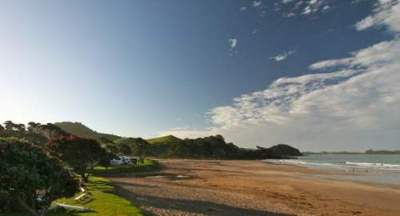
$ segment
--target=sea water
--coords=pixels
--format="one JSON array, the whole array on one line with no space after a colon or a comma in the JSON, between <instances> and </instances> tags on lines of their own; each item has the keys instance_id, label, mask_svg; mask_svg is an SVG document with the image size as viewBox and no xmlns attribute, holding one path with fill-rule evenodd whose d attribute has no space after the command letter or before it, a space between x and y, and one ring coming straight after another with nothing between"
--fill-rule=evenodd
<instances>
[{"instance_id":1,"label":"sea water","mask_svg":"<svg viewBox=\"0 0 400 216\"><path fill-rule=\"evenodd\" d=\"M288 164L304 166L319 169L333 169L342 170L344 174L342 175L330 176L337 178L377 183L392 184L400 185L400 154L308 154L297 159L285 160L267 160L268 162L278 164Z\"/></svg>"}]
</instances>

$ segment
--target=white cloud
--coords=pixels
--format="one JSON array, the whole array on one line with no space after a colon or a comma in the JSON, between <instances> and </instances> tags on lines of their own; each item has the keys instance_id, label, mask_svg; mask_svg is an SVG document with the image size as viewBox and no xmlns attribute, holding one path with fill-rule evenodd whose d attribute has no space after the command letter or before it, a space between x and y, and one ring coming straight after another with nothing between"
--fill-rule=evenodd
<instances>
[{"instance_id":1,"label":"white cloud","mask_svg":"<svg viewBox=\"0 0 400 216\"><path fill-rule=\"evenodd\" d=\"M384 25L388 27L391 31L396 32L400 32L400 7L399 0L379 0L374 14L369 16L358 22L355 26L357 30L361 31L370 28L374 26L379 26Z\"/></svg>"},{"instance_id":2,"label":"white cloud","mask_svg":"<svg viewBox=\"0 0 400 216\"><path fill-rule=\"evenodd\" d=\"M287 4L293 1L294 0L282 0L282 4Z\"/></svg>"},{"instance_id":3,"label":"white cloud","mask_svg":"<svg viewBox=\"0 0 400 216\"><path fill-rule=\"evenodd\" d=\"M360 31L363 30L364 30L371 27L375 25L377 21L373 19L373 17L371 16L369 16L360 21L356 24L356 29Z\"/></svg>"},{"instance_id":4,"label":"white cloud","mask_svg":"<svg viewBox=\"0 0 400 216\"><path fill-rule=\"evenodd\" d=\"M232 38L228 39L229 46L232 51L237 45L238 41L236 38L235 38Z\"/></svg>"},{"instance_id":5,"label":"white cloud","mask_svg":"<svg viewBox=\"0 0 400 216\"><path fill-rule=\"evenodd\" d=\"M325 11L330 9L330 6L328 5L326 5L322 7L322 11Z\"/></svg>"},{"instance_id":6,"label":"white cloud","mask_svg":"<svg viewBox=\"0 0 400 216\"><path fill-rule=\"evenodd\" d=\"M252 4L254 8L255 7L258 7L262 5L262 2L259 0L258 1L256 0L255 1L254 0Z\"/></svg>"},{"instance_id":7,"label":"white cloud","mask_svg":"<svg viewBox=\"0 0 400 216\"><path fill-rule=\"evenodd\" d=\"M351 58L345 58L341 59L326 60L318 62L317 62L309 66L309 68L313 70L317 70L329 68L341 66L346 66L350 64L353 59Z\"/></svg>"},{"instance_id":8,"label":"white cloud","mask_svg":"<svg viewBox=\"0 0 400 216\"><path fill-rule=\"evenodd\" d=\"M306 3L306 7L303 9L303 13L304 15L308 15L316 13L323 9L326 5L325 0L311 0Z\"/></svg>"},{"instance_id":9,"label":"white cloud","mask_svg":"<svg viewBox=\"0 0 400 216\"><path fill-rule=\"evenodd\" d=\"M347 58L327 60L314 63L309 67L314 70L329 69L334 71L327 73L319 73L290 78L284 77L275 81L264 90L246 94L233 99L233 104L214 108L208 114L213 127L202 130L182 130L173 133L184 138L188 133L192 136L203 136L211 134L223 134L228 141L232 141L241 146L253 147L257 145L266 146L278 143L287 143L299 147L304 150L364 150L370 148L379 149L383 148L400 149L400 95L400 38L396 37L392 40L381 42L353 53ZM373 23L371 27L378 25L384 25L395 34L400 34L398 8L400 3L392 1L390 6L381 6L389 1L382 0L378 5L373 17L385 14L385 18Z\"/></svg>"},{"instance_id":10,"label":"white cloud","mask_svg":"<svg viewBox=\"0 0 400 216\"><path fill-rule=\"evenodd\" d=\"M269 58L273 60L275 60L273 61L279 62L287 59L288 57L296 52L295 50L292 50L285 52Z\"/></svg>"},{"instance_id":11,"label":"white cloud","mask_svg":"<svg viewBox=\"0 0 400 216\"><path fill-rule=\"evenodd\" d=\"M317 14L317 13L326 11L331 8L330 7L327 0L301 0L297 1L291 0L282 0L282 1L276 4L275 5L275 10L279 12L282 7L287 7L284 5L288 5L290 6L289 11L288 11L283 15L286 17L292 17L298 15L302 15L309 16L307 15Z\"/></svg>"},{"instance_id":12,"label":"white cloud","mask_svg":"<svg viewBox=\"0 0 400 216\"><path fill-rule=\"evenodd\" d=\"M240 6L240 11L246 11L247 9L247 7L246 6L242 6L241 8Z\"/></svg>"}]
</instances>

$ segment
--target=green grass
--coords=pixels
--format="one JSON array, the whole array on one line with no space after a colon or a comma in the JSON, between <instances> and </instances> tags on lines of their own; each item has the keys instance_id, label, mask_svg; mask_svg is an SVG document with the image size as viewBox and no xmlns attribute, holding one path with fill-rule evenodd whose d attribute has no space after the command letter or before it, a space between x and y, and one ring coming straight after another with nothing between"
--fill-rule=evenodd
<instances>
[{"instance_id":1,"label":"green grass","mask_svg":"<svg viewBox=\"0 0 400 216\"><path fill-rule=\"evenodd\" d=\"M76 201L72 199L60 199L55 202L60 203L72 205L83 206L91 209L91 211L85 212L69 211L61 210L53 210L49 212L48 216L115 216L141 216L143 215L140 210L133 205L127 200L113 193L114 188L107 179L99 177L90 177L88 185L87 190L90 194L88 199L84 201Z\"/></svg>"},{"instance_id":2,"label":"green grass","mask_svg":"<svg viewBox=\"0 0 400 216\"><path fill-rule=\"evenodd\" d=\"M137 172L144 172L155 171L160 169L160 165L157 161L148 159L146 159L143 161L144 162L137 165L123 165L108 167L108 168L100 166L95 167L95 168L92 172L93 175L104 176L111 175L128 173Z\"/></svg>"},{"instance_id":3,"label":"green grass","mask_svg":"<svg viewBox=\"0 0 400 216\"><path fill-rule=\"evenodd\" d=\"M71 211L67 211L63 209L53 210L49 210L48 216L141 216L143 215L139 209L134 206L131 202L113 193L114 189L109 180L101 177L96 177L99 175L120 174L134 172L143 172L159 170L161 165L155 160L145 159L140 165L116 166L108 168L102 167L96 167L91 176L87 185L87 192L90 194L86 200L82 201L76 201L72 198L66 199L67 198L60 199L54 202L71 205L82 206L91 209L91 211L85 212ZM29 214L23 213L0 213L0 216L29 216ZM78 193L75 197L79 195Z\"/></svg>"},{"instance_id":4,"label":"green grass","mask_svg":"<svg viewBox=\"0 0 400 216\"><path fill-rule=\"evenodd\" d=\"M57 200L54 202L66 204L86 207L92 209L86 212L70 211L65 210L60 208L51 210L48 212L48 216L143 216L142 212L129 201L113 193L114 192L114 188L107 179L99 177L90 177L87 187L87 192L91 195L89 195L87 200L83 201L76 201L72 198L67 199L65 198ZM0 213L0 216L29 216L29 214L25 213Z\"/></svg>"},{"instance_id":5,"label":"green grass","mask_svg":"<svg viewBox=\"0 0 400 216\"><path fill-rule=\"evenodd\" d=\"M171 135L166 136L160 137L148 139L146 140L151 144L166 144L175 143L179 143L183 142L183 140Z\"/></svg>"}]
</instances>

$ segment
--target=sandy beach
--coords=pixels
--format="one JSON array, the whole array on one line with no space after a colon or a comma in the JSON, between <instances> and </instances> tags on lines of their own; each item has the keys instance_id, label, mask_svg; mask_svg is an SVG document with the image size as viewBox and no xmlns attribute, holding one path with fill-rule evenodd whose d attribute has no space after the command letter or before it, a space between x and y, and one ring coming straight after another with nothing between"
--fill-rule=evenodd
<instances>
[{"instance_id":1,"label":"sandy beach","mask_svg":"<svg viewBox=\"0 0 400 216\"><path fill-rule=\"evenodd\" d=\"M209 160L161 160L164 168L161 172L146 176L134 176L114 177L110 178L118 188L118 193L129 199L141 208L149 215L227 215L231 216L238 215L345 215L396 216L400 215L400 187L391 185L371 184L341 180L330 179L329 176L339 173L328 172L295 166L267 164L261 161L231 161Z\"/></svg>"}]
</instances>

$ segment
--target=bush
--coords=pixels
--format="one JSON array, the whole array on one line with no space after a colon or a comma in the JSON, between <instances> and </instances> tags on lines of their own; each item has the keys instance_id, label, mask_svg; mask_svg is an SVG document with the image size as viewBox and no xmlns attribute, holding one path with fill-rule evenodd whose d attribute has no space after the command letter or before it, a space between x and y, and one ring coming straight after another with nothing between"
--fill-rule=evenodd
<instances>
[{"instance_id":1,"label":"bush","mask_svg":"<svg viewBox=\"0 0 400 216\"><path fill-rule=\"evenodd\" d=\"M49 143L49 148L52 152L55 155L65 162L74 169L74 171L80 175L87 183L89 171L93 169L99 162L105 164L107 159L110 159L109 154L101 146L96 140L76 137L77 136L72 136L61 137L57 139L51 140Z\"/></svg>"},{"instance_id":2,"label":"bush","mask_svg":"<svg viewBox=\"0 0 400 216\"><path fill-rule=\"evenodd\" d=\"M0 211L12 210L17 207L22 208L33 215L44 215L53 200L63 197L68 197L72 196L77 192L79 185L77 179L70 170L66 169L58 159L50 156L44 149L29 143L16 139L6 139L0 138Z\"/></svg>"}]
</instances>

